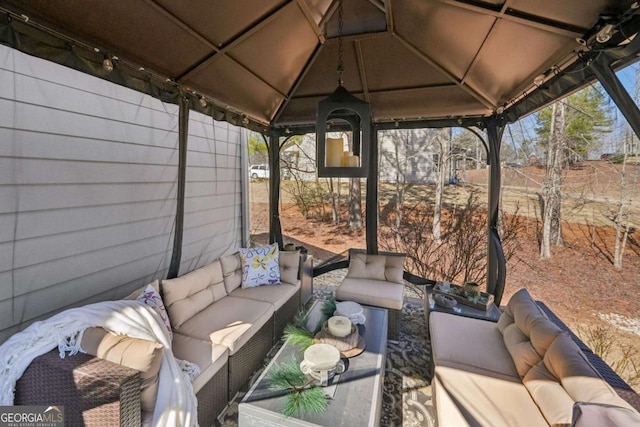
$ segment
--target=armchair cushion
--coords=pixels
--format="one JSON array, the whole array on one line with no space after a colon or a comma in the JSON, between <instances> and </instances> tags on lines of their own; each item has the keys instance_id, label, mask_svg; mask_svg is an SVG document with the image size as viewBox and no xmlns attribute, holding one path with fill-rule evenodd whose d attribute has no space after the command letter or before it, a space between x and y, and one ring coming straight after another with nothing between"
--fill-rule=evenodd
<instances>
[{"instance_id":1,"label":"armchair cushion","mask_svg":"<svg viewBox=\"0 0 640 427\"><path fill-rule=\"evenodd\" d=\"M347 275L348 278L369 279L392 282L400 284L403 284L404 260L405 254L383 253L375 255L368 254L359 250L351 250L350 257L349 267Z\"/></svg>"},{"instance_id":2,"label":"armchair cushion","mask_svg":"<svg viewBox=\"0 0 640 427\"><path fill-rule=\"evenodd\" d=\"M343 301L356 301L362 304L397 310L402 310L404 285L393 282L378 280L363 280L346 276L336 291L336 299Z\"/></svg>"}]
</instances>

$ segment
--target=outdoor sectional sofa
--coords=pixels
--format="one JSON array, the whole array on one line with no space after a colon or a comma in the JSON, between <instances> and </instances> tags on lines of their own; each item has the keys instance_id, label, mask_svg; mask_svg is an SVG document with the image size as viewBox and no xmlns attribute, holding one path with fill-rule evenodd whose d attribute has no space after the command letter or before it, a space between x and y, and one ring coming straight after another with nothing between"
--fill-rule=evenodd
<instances>
[{"instance_id":1,"label":"outdoor sectional sofa","mask_svg":"<svg viewBox=\"0 0 640 427\"><path fill-rule=\"evenodd\" d=\"M431 312L429 322L434 370L432 384L439 427L456 426L490 426L494 427L539 426L623 426L640 425L640 414L616 393L594 368L569 335L548 318L524 288L512 296L497 323L443 313Z\"/></svg>"},{"instance_id":2,"label":"outdoor sectional sofa","mask_svg":"<svg viewBox=\"0 0 640 427\"><path fill-rule=\"evenodd\" d=\"M205 266L177 278L161 281L160 288L173 333L172 350L175 357L194 363L202 370L192 383L198 402L198 421L201 426L212 425L227 403L250 379L251 374L261 366L268 352L280 337L286 325L300 309L299 251L279 253L280 284L243 289L240 285L242 277L242 263L238 253L222 257ZM61 360L56 349L35 359L18 382L16 388L16 404L64 404L68 423L89 426L93 424L126 425L140 425L141 384L150 383L149 372L142 372L82 353ZM94 337L92 343L86 336L82 345L92 348L95 354L102 338L92 332L85 335ZM158 366L149 366L150 370L157 372ZM132 293L137 296L142 290ZM154 347L147 347L153 353Z\"/></svg>"}]
</instances>

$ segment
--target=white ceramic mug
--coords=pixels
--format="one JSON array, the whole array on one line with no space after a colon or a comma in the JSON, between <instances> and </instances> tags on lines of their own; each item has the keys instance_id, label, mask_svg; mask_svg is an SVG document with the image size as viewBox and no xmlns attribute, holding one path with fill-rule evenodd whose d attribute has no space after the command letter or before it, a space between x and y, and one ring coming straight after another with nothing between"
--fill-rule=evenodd
<instances>
[{"instance_id":1,"label":"white ceramic mug","mask_svg":"<svg viewBox=\"0 0 640 427\"><path fill-rule=\"evenodd\" d=\"M342 374L345 370L345 365L343 361L339 360L336 366L331 369L316 370L311 367L303 360L300 364L300 368L303 373L310 376L315 379L319 381L321 386L327 386L330 379L334 377L337 374Z\"/></svg>"}]
</instances>

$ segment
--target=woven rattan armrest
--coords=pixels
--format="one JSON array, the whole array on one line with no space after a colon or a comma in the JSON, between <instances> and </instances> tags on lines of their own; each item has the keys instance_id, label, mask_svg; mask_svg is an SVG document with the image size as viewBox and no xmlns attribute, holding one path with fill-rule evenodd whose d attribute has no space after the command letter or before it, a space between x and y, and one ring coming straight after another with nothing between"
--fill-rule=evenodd
<instances>
[{"instance_id":1,"label":"woven rattan armrest","mask_svg":"<svg viewBox=\"0 0 640 427\"><path fill-rule=\"evenodd\" d=\"M140 426L140 384L139 371L85 354L78 354L60 359L57 348L37 358L32 362L16 385L15 404L26 405L51 405L64 406L65 425L81 425L85 426L100 425Z\"/></svg>"}]
</instances>

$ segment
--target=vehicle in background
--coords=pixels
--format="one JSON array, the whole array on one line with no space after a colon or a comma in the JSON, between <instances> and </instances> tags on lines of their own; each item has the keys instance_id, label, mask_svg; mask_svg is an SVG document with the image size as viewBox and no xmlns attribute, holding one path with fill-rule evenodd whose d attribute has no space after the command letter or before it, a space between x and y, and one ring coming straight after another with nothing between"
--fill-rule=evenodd
<instances>
[{"instance_id":1,"label":"vehicle in background","mask_svg":"<svg viewBox=\"0 0 640 427\"><path fill-rule=\"evenodd\" d=\"M262 164L258 165L251 165L249 171L249 176L253 179L257 179L261 178L264 179L269 178L269 169L268 165Z\"/></svg>"}]
</instances>

